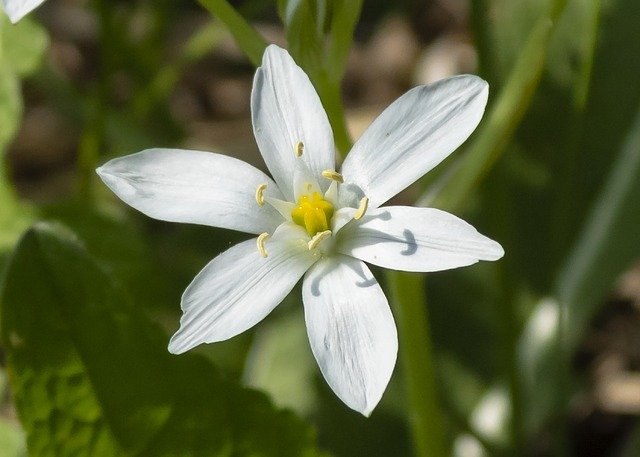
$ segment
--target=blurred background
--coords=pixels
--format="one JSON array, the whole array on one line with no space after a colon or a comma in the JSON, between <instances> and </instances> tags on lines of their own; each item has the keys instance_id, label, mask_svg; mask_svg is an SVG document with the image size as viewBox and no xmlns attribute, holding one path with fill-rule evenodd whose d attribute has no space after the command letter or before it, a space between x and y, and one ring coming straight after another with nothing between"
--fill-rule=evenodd
<instances>
[{"instance_id":1,"label":"blurred background","mask_svg":"<svg viewBox=\"0 0 640 457\"><path fill-rule=\"evenodd\" d=\"M636 0L455 0L396 1L364 0L341 84L347 125L355 140L381 111L409 88L460 73L477 73L490 83L489 106L480 128L468 142L428 176L396 198L396 202L449 209L504 246L507 255L500 262L429 275L425 282L439 398L447 452L456 456L640 456L640 56L640 3ZM0 215L0 269L6 272L3 320L9 306L21 304L8 281L22 277L10 259L21 235L34 221L56 221L75 233L89 256L145 317L165 329L164 345L178 325L180 295L196 273L215 255L248 236L224 230L159 222L143 216L119 202L97 178L93 169L111 158L153 147L179 147L227 153L264 169L251 131L250 96L254 67L225 25L195 2L178 0L50 0L15 27L1 16L4 52L13 64L12 89L0 98L0 149L6 153ZM400 363L380 404L369 420L343 406L324 383L308 346L298 288L257 328L229 341L196 349L226 384L256 388L270 397L269 408L285 408L309 429L311 447L336 456L413 456L407 392ZM40 433L27 404L41 399L9 382L11 364L0 347L0 457L26 455L26 435ZM282 24L275 1L248 0L230 2L266 40L288 48L289 30ZM48 432L61 443L73 441L77 429L61 427L66 409L59 404L49 418ZM112 455L79 450L77 454L61 445L57 451L32 451L31 455ZM291 450L256 453L236 449L231 455L316 455ZM311 3L330 17L332 1ZM165 455L219 455L198 450ZM114 363L113 376L126 378L125 370ZM385 275L373 270L385 290Z\"/></svg>"}]
</instances>

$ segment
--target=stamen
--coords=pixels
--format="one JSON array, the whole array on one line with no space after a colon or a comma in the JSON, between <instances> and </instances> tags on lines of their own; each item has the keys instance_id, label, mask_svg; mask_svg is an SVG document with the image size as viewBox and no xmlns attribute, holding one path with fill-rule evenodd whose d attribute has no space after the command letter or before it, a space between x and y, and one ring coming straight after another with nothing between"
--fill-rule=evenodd
<instances>
[{"instance_id":1,"label":"stamen","mask_svg":"<svg viewBox=\"0 0 640 457\"><path fill-rule=\"evenodd\" d=\"M322 176L328 179L339 183L343 183L344 181L343 176L339 173L333 170L327 169L329 170L326 170L322 171Z\"/></svg>"},{"instance_id":2,"label":"stamen","mask_svg":"<svg viewBox=\"0 0 640 457\"><path fill-rule=\"evenodd\" d=\"M308 249L311 250L315 248L325 239L331 236L332 236L332 234L331 230L325 230L327 231L320 232L313 236L313 237L308 243Z\"/></svg>"},{"instance_id":3,"label":"stamen","mask_svg":"<svg viewBox=\"0 0 640 457\"><path fill-rule=\"evenodd\" d=\"M298 141L295 146L294 152L297 158L298 158L302 157L304 150L304 143L300 141Z\"/></svg>"},{"instance_id":4,"label":"stamen","mask_svg":"<svg viewBox=\"0 0 640 457\"><path fill-rule=\"evenodd\" d=\"M260 207L264 206L265 202L264 193L267 187L267 183L263 183L258 186L255 193L255 198L257 203Z\"/></svg>"},{"instance_id":5,"label":"stamen","mask_svg":"<svg viewBox=\"0 0 640 457\"><path fill-rule=\"evenodd\" d=\"M265 233L260 234L257 239L257 247L260 254L263 258L264 258L268 257L268 253L266 249L265 244L266 241L270 236L267 232L263 232Z\"/></svg>"},{"instance_id":6,"label":"stamen","mask_svg":"<svg viewBox=\"0 0 640 457\"><path fill-rule=\"evenodd\" d=\"M360 201L360 203L358 209L354 215L353 219L357 220L361 219L365 214L367 210L368 206L369 199L367 197L363 197Z\"/></svg>"}]
</instances>

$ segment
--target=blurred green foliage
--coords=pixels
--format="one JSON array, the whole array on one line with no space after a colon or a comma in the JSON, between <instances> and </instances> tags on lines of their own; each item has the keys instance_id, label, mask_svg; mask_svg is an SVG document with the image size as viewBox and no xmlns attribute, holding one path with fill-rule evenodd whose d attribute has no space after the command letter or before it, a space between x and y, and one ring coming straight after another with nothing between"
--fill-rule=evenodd
<instances>
[{"instance_id":1,"label":"blurred green foliage","mask_svg":"<svg viewBox=\"0 0 640 457\"><path fill-rule=\"evenodd\" d=\"M506 446L526 446L549 421L562 431L569 402L580 387L571 368L571 356L584 337L586 328L603 304L617 277L640 255L640 246L635 240L639 221L637 184L640 180L637 165L640 152L635 121L640 104L639 83L624 79L638 73L638 30L633 24L640 20L638 2L621 0L606 1L570 1L557 20L545 53L545 66L531 105L495 165L477 194L462 201L469 212L478 216L478 225L497 235L507 253L500 265L481 266L483 270L496 270L492 281L481 281L482 272L450 272L430 278L431 303L448 303L446 311L440 305L433 305L435 336L449 358L454 355L475 379L471 385L509 385L512 414L502 423L514 441ZM518 76L507 69L527 59L525 40L530 30L533 37L545 15L556 11L552 2L494 2L488 2L495 22L483 22L487 30L476 31L491 38L490 55L480 55L480 59L494 63L487 77L505 89L489 109L489 119L502 108L502 96ZM484 123L468 146L468 158L478 157L478 150L512 126L511 116L485 141L483 136L492 123ZM460 299L447 285L454 281L462 291ZM455 391L451 391L449 402L460 405ZM459 413L468 417L472 409L468 404ZM517 102L519 91L503 102ZM529 72L520 72L525 77L536 73L532 65ZM470 165L463 157L459 171ZM496 146L490 146L488 154L496 154ZM466 332L473 332L473 347ZM457 182L465 189L469 182ZM476 389L476 403L482 398Z\"/></svg>"},{"instance_id":2,"label":"blurred green foliage","mask_svg":"<svg viewBox=\"0 0 640 457\"><path fill-rule=\"evenodd\" d=\"M169 112L167 100L177 81L230 33L253 65L258 65L266 42L241 12L269 10L268 19L281 18L290 52L312 77L330 117L340 152L349 150L340 86L361 10L389 13L389 3L336 0L280 0L265 7L254 2L199 1L216 18L191 30L178 52L168 53L166 36L178 7L195 11L197 4L175 0L92 3L101 35L90 76L74 82L42 63L48 43L47 33L32 16L13 26L0 17L0 153L4 154L19 128L22 111L21 81L26 81L81 130L77 168L80 184L76 196L52 205L38 205L18 200L4 161L0 167L0 267L3 271L0 322L11 388L32 455L317 455L314 428L280 407L287 407L316 426L320 446L340 455L396 456L411 455L409 419L415 404L403 381L408 373L399 366L380 406L369 420L345 409L322 382L307 346L297 299L290 298L255 333L199 350L200 354L174 357L166 352L167 337L148 317L175 329L180 294L198 268L240 236L202 227L177 227L151 221L117 204L97 182L93 170L100 161L153 146L179 144L186 133ZM492 84L486 118L466 145L421 183L426 195L419 201L459 213L504 245L507 256L499 263L431 275L426 283L433 349L447 449L464 436L477 444L485 455L572 454L566 428L572 401L589 388L572 368L571 359L620 274L639 258L640 194L640 3L636 0L469 0L480 74ZM0 448L11 456L24 454L24 436L15 423L0 418ZM111 100L117 74L130 75L132 98L116 103ZM488 429L482 415L504 400L505 410ZM135 39L130 33L131 18L145 17L147 26ZM637 429L621 455L638 455ZM40 223L24 232L36 219L58 220L69 228ZM277 408L263 394L240 387L241 381L270 394ZM555 443L538 450L541 436Z\"/></svg>"},{"instance_id":3,"label":"blurred green foliage","mask_svg":"<svg viewBox=\"0 0 640 457\"><path fill-rule=\"evenodd\" d=\"M3 265L5 257L21 234L34 219L33 209L28 206L19 204L12 188L7 178L8 173L3 159L6 148L16 133L19 126L22 113L22 104L20 82L19 78L24 77L34 72L42 60L48 41L46 33L42 27L28 19L13 28L5 16L1 14L0 19L0 271Z\"/></svg>"}]
</instances>

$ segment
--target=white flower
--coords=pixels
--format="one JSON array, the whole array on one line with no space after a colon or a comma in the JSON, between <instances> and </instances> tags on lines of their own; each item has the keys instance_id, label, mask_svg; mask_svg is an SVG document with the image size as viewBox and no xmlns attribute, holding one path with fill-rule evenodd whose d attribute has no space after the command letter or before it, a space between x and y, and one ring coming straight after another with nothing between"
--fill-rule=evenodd
<instances>
[{"instance_id":1,"label":"white flower","mask_svg":"<svg viewBox=\"0 0 640 457\"><path fill-rule=\"evenodd\" d=\"M97 170L103 181L126 203L156 219L211 225L260 235L241 243L216 257L199 273L183 294L180 328L170 341L169 351L180 354L200 344L226 340L250 328L267 316L303 277L302 291L306 322L311 349L328 384L346 405L368 416L379 401L392 374L397 354L397 333L386 297L364 261L396 270L428 272L469 265L481 260L498 260L504 253L500 245L482 235L461 219L437 209L381 205L442 161L470 135L481 119L487 99L488 85L476 76L460 76L410 90L382 113L355 144L338 174L335 170L334 142L328 119L309 79L284 49L269 45L253 82L252 117L256 141L273 178L237 159L214 153L156 148L111 161Z\"/></svg>"},{"instance_id":2,"label":"white flower","mask_svg":"<svg viewBox=\"0 0 640 457\"><path fill-rule=\"evenodd\" d=\"M13 24L17 22L44 2L44 0L2 0L5 12Z\"/></svg>"}]
</instances>

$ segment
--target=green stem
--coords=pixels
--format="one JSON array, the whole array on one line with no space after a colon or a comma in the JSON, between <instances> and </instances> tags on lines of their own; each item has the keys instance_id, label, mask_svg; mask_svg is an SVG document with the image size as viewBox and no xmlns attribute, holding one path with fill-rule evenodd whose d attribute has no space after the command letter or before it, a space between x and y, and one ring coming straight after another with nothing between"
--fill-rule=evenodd
<instances>
[{"instance_id":1,"label":"green stem","mask_svg":"<svg viewBox=\"0 0 640 457\"><path fill-rule=\"evenodd\" d=\"M554 24L547 16L538 21L528 38L526 44L509 77L506 84L502 89L487 118L482 124L469 148L469 152L436 199L433 206L450 209L460 207L470 194L484 178L505 150L528 108L539 83L543 68L548 44Z\"/></svg>"},{"instance_id":2,"label":"green stem","mask_svg":"<svg viewBox=\"0 0 640 457\"><path fill-rule=\"evenodd\" d=\"M480 126L468 148L468 152L460 164L441 186L441 190L434 192L428 189L424 196L418 200L420 205L434 206L451 210L459 208L468 198L470 194L483 180L504 152L530 105L541 78L549 43L557 21L567 5L567 0L554 0L550 6L549 12L538 20L527 38L524 48L515 63L504 86L500 90L499 94L484 122Z\"/></svg>"},{"instance_id":3,"label":"green stem","mask_svg":"<svg viewBox=\"0 0 640 457\"><path fill-rule=\"evenodd\" d=\"M574 94L574 104L578 112L583 113L586 109L589 94L597 44L598 31L600 30L600 24L602 9L602 0L595 0L592 4L592 8L590 20L588 28L588 40L586 44L585 54L580 71Z\"/></svg>"},{"instance_id":4,"label":"green stem","mask_svg":"<svg viewBox=\"0 0 640 457\"><path fill-rule=\"evenodd\" d=\"M340 87L340 82L330 82L327 77L322 77L322 80L316 83L321 100L326 111L333 131L336 147L343 157L347 155L352 145L351 139L347 128Z\"/></svg>"},{"instance_id":5,"label":"green stem","mask_svg":"<svg viewBox=\"0 0 640 457\"><path fill-rule=\"evenodd\" d=\"M515 296L506 263L502 262L497 265L502 295L498 301L498 307L503 353L511 402L511 422L510 427L512 452L516 455L525 455L525 439L523 415L523 400L518 358L519 326L515 306Z\"/></svg>"},{"instance_id":6,"label":"green stem","mask_svg":"<svg viewBox=\"0 0 640 457\"><path fill-rule=\"evenodd\" d=\"M518 351L521 331L521 325L518 315L518 309L517 292L515 288L517 281L514 276L515 266L512 259L508 256L492 265L496 274L496 281L499 293L496 297L496 319L499 331L499 352L508 387L511 409L509 431L510 435L509 450L509 455L526 455L524 422L525 416L522 373L520 368ZM487 201L491 201L492 205L487 205L487 218L490 223L490 232L506 246L513 246L517 244L518 236L512 220L501 217L504 212L509 212L514 203L510 191L510 185L505 179L492 181L487 188Z\"/></svg>"},{"instance_id":7,"label":"green stem","mask_svg":"<svg viewBox=\"0 0 640 457\"><path fill-rule=\"evenodd\" d=\"M199 3L227 27L237 43L255 67L260 66L267 43L262 36L225 0L199 0ZM343 156L347 154L352 144L347 128L341 94L340 78L330 78L326 72L316 73L305 68L310 75L317 74L314 82L330 121L334 133L334 137L337 149ZM335 44L330 49L329 58L331 62L337 62L345 59L348 49ZM359 8L356 8L354 14L359 15ZM341 41L345 41L343 36Z\"/></svg>"},{"instance_id":8,"label":"green stem","mask_svg":"<svg viewBox=\"0 0 640 457\"><path fill-rule=\"evenodd\" d=\"M438 397L427 306L422 274L391 271L387 272L387 281L391 289L392 302L399 331L399 351L408 399L407 406L416 454L419 457L442 457L446 456L442 415Z\"/></svg>"},{"instance_id":9,"label":"green stem","mask_svg":"<svg viewBox=\"0 0 640 457\"><path fill-rule=\"evenodd\" d=\"M267 43L261 35L225 0L199 0L199 3L208 11L222 22L227 27L239 46L255 67L260 66L263 54L266 47Z\"/></svg>"},{"instance_id":10,"label":"green stem","mask_svg":"<svg viewBox=\"0 0 640 457\"><path fill-rule=\"evenodd\" d=\"M362 10L362 6L363 0L351 0L347 2L335 2L334 7L340 9L332 14L332 24L326 54L326 61L324 65L325 70L330 71L329 76L331 80L340 82L343 78L346 64L353 40L354 31Z\"/></svg>"}]
</instances>

